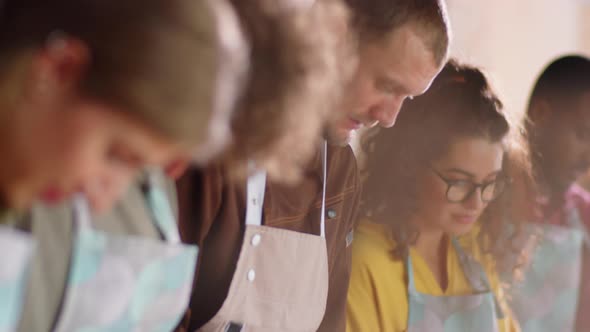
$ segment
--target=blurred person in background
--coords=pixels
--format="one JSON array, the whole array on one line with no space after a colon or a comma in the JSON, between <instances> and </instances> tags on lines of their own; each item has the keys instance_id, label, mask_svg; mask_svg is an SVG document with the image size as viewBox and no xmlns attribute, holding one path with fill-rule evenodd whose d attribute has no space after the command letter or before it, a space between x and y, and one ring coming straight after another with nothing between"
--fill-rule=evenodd
<instances>
[{"instance_id":1,"label":"blurred person in background","mask_svg":"<svg viewBox=\"0 0 590 332\"><path fill-rule=\"evenodd\" d=\"M0 169L0 206L1 230L0 285L7 293L1 297L0 329L12 331L16 328L23 302L26 308L19 329L23 331L70 331L88 327L97 330L145 330L142 326L170 329L177 324L187 305L197 250L194 246L180 244L176 222L163 190L164 182L162 175L149 175L145 182L128 188L146 166L155 168L174 165L179 161L193 159L204 162L222 150L229 140L229 121L247 66L247 49L236 18L228 4L223 2L165 1L156 0L120 2L53 0L2 1L0 13L0 51L2 76L0 90L2 138L0 144L4 160ZM129 203L98 223L91 222L92 213L106 213L122 194ZM175 268L178 273L174 280L160 277ZM61 207L55 204L69 200L73 195L77 198Z\"/></svg>"},{"instance_id":2,"label":"blurred person in background","mask_svg":"<svg viewBox=\"0 0 590 332\"><path fill-rule=\"evenodd\" d=\"M577 55L568 55L555 60L544 69L533 88L527 111L527 130L534 173L538 186L523 186L523 193L529 200L529 220L536 222L530 224L529 232L538 238L532 257L521 284L514 287L512 297L515 314L525 332L562 331L590 331L590 240L588 233L590 222L590 193L575 182L590 168L590 59Z\"/></svg>"},{"instance_id":3,"label":"blurred person in background","mask_svg":"<svg viewBox=\"0 0 590 332\"><path fill-rule=\"evenodd\" d=\"M590 170L588 170L578 181L578 182L585 190L590 191Z\"/></svg>"},{"instance_id":4,"label":"blurred person in background","mask_svg":"<svg viewBox=\"0 0 590 332\"><path fill-rule=\"evenodd\" d=\"M288 160L278 156L273 142L291 140L291 135L299 132L309 134L305 139L313 141L313 126L320 127L326 112L310 113L290 134L273 130L294 116L293 110L283 105L295 98L287 92L266 103L271 107L257 107L260 103L256 96L260 82L278 78L306 82L311 78L336 73L334 64L326 61L334 58L335 50L316 58L304 53L295 58L301 63L313 64L315 71L292 71L263 57L256 60L250 57L247 70L242 59L249 49L244 50L246 42L241 40L238 48L225 49L227 41L238 42L242 39L235 16L221 2L208 9L208 4L202 8L211 11L212 19L202 21L206 24L213 24L210 31L213 35L205 35L203 39L212 45L202 44L203 57L194 57L208 67L214 59L218 68L208 69L217 75L194 86L193 92L214 86L212 93L199 95L203 100L200 106L207 105L230 108L231 115L211 124L209 130L227 145L219 144L217 149L199 150L193 158L205 165L211 158L227 160L230 176L242 175L245 162L235 150L250 150L255 161L263 165L279 164L283 169L290 168L285 173L292 174L297 167ZM139 322L133 321L111 320L118 317L124 319L131 308L116 303L129 303L129 272L106 264L100 265L104 286L96 283L102 279L77 281L81 272L69 268L69 260L95 261L80 253L78 243L73 243L78 234L79 223L72 215L72 205L56 206L37 205L33 208L29 222L43 250L35 259L33 279L30 283L20 330L49 330L52 326L65 331L99 323L103 329L121 328L126 329L134 323L140 330L147 326L154 326L158 318L182 307L182 300L186 299L181 291L174 305L147 297L151 304L139 303L144 306L141 313L146 313ZM168 182L159 170L150 170L129 189L113 211L97 218L92 227L113 238L133 239L133 246L127 249L140 255L128 257L128 263L139 265L150 256L157 257L168 254L166 250L146 250L145 242L152 239L169 239L175 232L169 227L164 229L151 217L168 216L168 227L174 218L174 203L171 211L151 211L152 205L162 201L162 196L150 196L152 184L168 189ZM332 45L325 35L309 37L293 34L280 46L287 48L319 46L328 51ZM164 265L168 276L192 275L196 257L190 263L179 266ZM327 85L318 91L318 85L305 88L318 97L313 102L324 104L329 99L335 85ZM136 289L136 294L151 294L162 286L154 282L144 282ZM174 162L167 167L168 175L182 172L182 162ZM270 26L271 30L285 30L292 24L276 20ZM85 293L87 301L83 303L72 298L71 293ZM128 254L118 253L111 259L122 260ZM309 150L304 141L300 141L300 151ZM263 136L269 141L255 146L250 142L260 142ZM249 6L250 15L260 9L255 6ZM174 202L174 191L168 191L168 199ZM262 38L251 41L265 45L266 41ZM264 124L259 121L261 115L267 115ZM238 102L238 111L235 111L233 100ZM170 324L161 328L170 331ZM229 129L225 128L227 119L230 123ZM195 73L201 67L194 65ZM163 283L170 279L162 276ZM150 265L156 264L149 258ZM109 308L105 303L113 303ZM306 23L300 20L296 24ZM290 20L287 15L283 19Z\"/></svg>"},{"instance_id":5,"label":"blurred person in background","mask_svg":"<svg viewBox=\"0 0 590 332\"><path fill-rule=\"evenodd\" d=\"M427 331L431 332L518 331L518 325L511 316L500 286L495 261L507 253L509 247L499 243L504 230L512 220L509 216L512 197L509 185L509 168L526 167L526 158L519 156L526 150L519 147L518 136L513 134L517 127L512 125L501 103L484 75L479 69L450 60L427 92L404 105L394 130L380 130L367 136L363 141L368 158L366 167L367 179L363 187L361 218L353 248L351 285L348 293L347 331Z\"/></svg>"},{"instance_id":6,"label":"blurred person in background","mask_svg":"<svg viewBox=\"0 0 590 332\"><path fill-rule=\"evenodd\" d=\"M155 0L137 10L146 24L163 20L156 28L129 23L124 16L134 5L97 4L93 1L84 1L79 8L87 8L79 15L74 15L68 1L58 1L54 6L28 1L7 1L3 3L1 24L4 28L0 38L3 61L2 102L3 132L2 149L5 161L0 171L2 207L12 209L26 209L37 198L50 203L58 201L77 191L87 195L96 210L106 210L115 199L102 202L98 196L117 197L109 192L119 193L143 165L166 165L177 159L186 159L200 152L202 158L221 147L227 128L231 101L219 102L221 97L211 98L209 106L201 103L215 92L218 59L210 54L215 52L215 24L211 22L207 32L202 26L211 21L211 17L200 17L188 4L164 5ZM187 69L194 56L208 57L208 63L196 72ZM212 46L204 50L202 43L194 42L195 38L204 38ZM193 28L181 27L184 22L198 19ZM150 47L160 52L135 52ZM174 65L168 61L172 54L178 57ZM174 18L175 13L187 10L181 18ZM101 23L103 18L113 16L110 23ZM202 91L188 88L190 86L203 86ZM152 12L156 7L161 13Z\"/></svg>"},{"instance_id":7,"label":"blurred person in background","mask_svg":"<svg viewBox=\"0 0 590 332\"><path fill-rule=\"evenodd\" d=\"M354 39L336 46L352 47L359 66L348 68L352 75L336 105L324 104L325 109L313 108L313 112L330 112L322 127L323 138L315 142L311 160L296 159L301 170L298 182L290 187L271 167L254 167L247 180L233 181L227 174L228 165L223 162L203 168L192 168L179 182L181 235L186 242L200 244L201 250L191 304L190 331L290 330L344 331L346 298L350 269L351 246L360 190L355 157L348 143L356 129L378 125L391 128L404 100L423 93L446 61L449 43L449 28L444 4L439 1L346 0L350 13L350 23L346 28ZM330 26L330 11L320 12L331 1L305 2L305 6L291 6L288 10L266 7L265 16L253 15L250 3L236 0L235 4L252 41L262 36L280 41L266 48L253 42L252 56L253 60L272 59L279 64L289 64L289 72L319 72L315 63L299 64L293 61L302 55L313 58L326 50L312 46L295 48L281 47L296 31L305 36L321 35L323 29ZM290 106L295 116L275 130L289 136L305 118L307 104L326 98L325 93L309 96L306 91L316 86L338 86L345 77L324 74L314 76L315 81L283 80L270 76L251 92L260 107L277 107L272 92L280 86L282 94L293 96ZM286 13L295 11L303 18L315 11L315 19L286 30L267 28L275 20L288 21ZM298 139L282 146L281 153L297 155L300 149ZM341 51L333 61L342 69L345 58ZM261 111L256 119L258 124L265 122L266 115ZM242 152L244 160L257 155ZM273 2L254 1L264 7ZM257 144L275 143L266 138Z\"/></svg>"}]
</instances>

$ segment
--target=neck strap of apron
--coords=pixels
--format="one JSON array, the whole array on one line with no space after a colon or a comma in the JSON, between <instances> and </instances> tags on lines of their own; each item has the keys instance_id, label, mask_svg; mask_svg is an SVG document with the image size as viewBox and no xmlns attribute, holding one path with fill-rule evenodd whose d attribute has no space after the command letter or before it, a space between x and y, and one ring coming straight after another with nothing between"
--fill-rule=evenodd
<instances>
[{"instance_id":1,"label":"neck strap of apron","mask_svg":"<svg viewBox=\"0 0 590 332\"><path fill-rule=\"evenodd\" d=\"M160 232L166 242L177 244L181 242L177 222L167 196L163 189L165 183L161 183L165 176L159 169L154 169L147 172L143 193L149 209L151 218L153 223Z\"/></svg>"},{"instance_id":2,"label":"neck strap of apron","mask_svg":"<svg viewBox=\"0 0 590 332\"><path fill-rule=\"evenodd\" d=\"M493 295L496 314L499 319L504 318L504 313L490 284L487 274L481 264L475 260L472 256L467 254L459 243L457 239L453 237L451 240L457 254L461 266L465 276L473 290L480 293L489 292Z\"/></svg>"},{"instance_id":3,"label":"neck strap of apron","mask_svg":"<svg viewBox=\"0 0 590 332\"><path fill-rule=\"evenodd\" d=\"M487 275L481 265L465 252L458 242L456 238L452 238L451 241L454 247L458 257L460 265L468 282L474 291L478 293L491 292L493 293ZM408 291L410 292L417 293L414 279L414 275L412 263L409 251L406 260L406 264L408 283ZM494 300L497 316L500 319L504 317L503 311L494 293Z\"/></svg>"},{"instance_id":4,"label":"neck strap of apron","mask_svg":"<svg viewBox=\"0 0 590 332\"><path fill-rule=\"evenodd\" d=\"M325 238L325 213L326 215L325 208L326 195L327 181L327 142L325 139L323 142L321 155L322 159L322 197L321 206L320 221L321 219L320 226L320 234L322 238Z\"/></svg>"},{"instance_id":5,"label":"neck strap of apron","mask_svg":"<svg viewBox=\"0 0 590 332\"><path fill-rule=\"evenodd\" d=\"M73 218L74 224L78 231L88 229L92 229L91 215L89 206L88 202L86 198L83 194L75 194L72 200Z\"/></svg>"},{"instance_id":6,"label":"neck strap of apron","mask_svg":"<svg viewBox=\"0 0 590 332\"><path fill-rule=\"evenodd\" d=\"M149 211L151 221L161 234L166 242L175 243L180 243L180 237L178 232L177 223L165 193L158 184L154 173L151 170L146 178L147 178L143 192ZM78 230L89 230L93 229L91 214L88 202L86 198L83 194L76 194L73 199L74 222ZM124 222L124 220L118 220L118 222Z\"/></svg>"},{"instance_id":7,"label":"neck strap of apron","mask_svg":"<svg viewBox=\"0 0 590 332\"><path fill-rule=\"evenodd\" d=\"M408 292L413 294L417 293L417 292L414 279L414 271L413 267L409 247L408 249L406 259L406 273L408 281Z\"/></svg>"},{"instance_id":8,"label":"neck strap of apron","mask_svg":"<svg viewBox=\"0 0 590 332\"><path fill-rule=\"evenodd\" d=\"M246 217L246 225L261 226L262 224L263 205L266 185L266 172L262 170L255 172L247 178L247 194ZM327 142L323 141L322 151L321 155L322 159L322 194L320 222L320 233L321 237L325 238L325 207L327 168Z\"/></svg>"},{"instance_id":9,"label":"neck strap of apron","mask_svg":"<svg viewBox=\"0 0 590 332\"><path fill-rule=\"evenodd\" d=\"M459 261L461 267L467 280L472 288L477 292L486 292L491 291L491 287L485 271L481 265L474 259L466 253L456 238L452 238L451 241L454 248L457 254Z\"/></svg>"},{"instance_id":10,"label":"neck strap of apron","mask_svg":"<svg viewBox=\"0 0 590 332\"><path fill-rule=\"evenodd\" d=\"M574 207L569 209L566 218L568 225L573 228L582 232L583 238L584 243L587 249L590 249L590 235L587 229L582 221L578 207Z\"/></svg>"}]
</instances>

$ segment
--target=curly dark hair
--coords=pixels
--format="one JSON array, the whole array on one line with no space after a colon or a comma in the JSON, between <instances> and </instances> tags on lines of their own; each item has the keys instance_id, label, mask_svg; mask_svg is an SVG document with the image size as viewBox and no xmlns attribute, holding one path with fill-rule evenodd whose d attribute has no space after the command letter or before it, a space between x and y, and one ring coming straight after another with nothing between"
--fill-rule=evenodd
<instances>
[{"instance_id":1,"label":"curly dark hair","mask_svg":"<svg viewBox=\"0 0 590 332\"><path fill-rule=\"evenodd\" d=\"M393 129L380 130L369 133L363 138L363 145L367 155L366 176L361 207L361 213L375 221L389 226L395 243L394 256L399 259L408 255L408 246L415 242L419 234L417 229L407 221L418 210L417 194L419 177L428 170L428 165L445 154L451 144L456 138L469 137L480 137L503 144L505 153L503 163L504 176L531 174L521 129L503 110L503 104L492 89L485 76L479 69L450 60L426 93L405 104ZM519 248L510 244L516 237L520 228L514 217L510 185L498 198L489 204L482 216L478 242L482 251L499 260L505 261L505 255L514 253L509 248Z\"/></svg>"}]
</instances>

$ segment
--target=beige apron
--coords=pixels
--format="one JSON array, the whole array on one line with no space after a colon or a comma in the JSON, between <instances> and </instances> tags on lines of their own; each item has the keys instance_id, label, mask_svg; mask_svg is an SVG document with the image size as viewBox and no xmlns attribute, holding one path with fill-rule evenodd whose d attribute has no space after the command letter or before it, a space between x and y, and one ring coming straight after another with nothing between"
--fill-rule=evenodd
<instances>
[{"instance_id":1,"label":"beige apron","mask_svg":"<svg viewBox=\"0 0 590 332\"><path fill-rule=\"evenodd\" d=\"M236 331L252 332L302 331L316 331L324 317L328 288L328 271L327 250L325 238L326 149L325 141L322 153L323 161L323 182L320 232L320 236L269 227L261 225L266 179L265 172L258 172L249 177L247 187L246 230L237 266L226 298L219 312L199 330L203 332Z\"/></svg>"}]
</instances>

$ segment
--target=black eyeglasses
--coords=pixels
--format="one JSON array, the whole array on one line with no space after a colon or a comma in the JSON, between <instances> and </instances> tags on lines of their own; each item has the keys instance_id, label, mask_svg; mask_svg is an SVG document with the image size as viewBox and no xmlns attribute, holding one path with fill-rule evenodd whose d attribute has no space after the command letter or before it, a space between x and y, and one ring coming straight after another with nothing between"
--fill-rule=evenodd
<instances>
[{"instance_id":1,"label":"black eyeglasses","mask_svg":"<svg viewBox=\"0 0 590 332\"><path fill-rule=\"evenodd\" d=\"M460 203L464 202L468 199L480 188L480 194L481 200L485 203L489 203L498 197L504 190L509 182L505 176L498 176L495 180L479 184L469 180L453 180L447 178L431 167L432 171L443 181L447 184L446 197L449 202L454 203Z\"/></svg>"}]
</instances>

